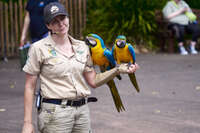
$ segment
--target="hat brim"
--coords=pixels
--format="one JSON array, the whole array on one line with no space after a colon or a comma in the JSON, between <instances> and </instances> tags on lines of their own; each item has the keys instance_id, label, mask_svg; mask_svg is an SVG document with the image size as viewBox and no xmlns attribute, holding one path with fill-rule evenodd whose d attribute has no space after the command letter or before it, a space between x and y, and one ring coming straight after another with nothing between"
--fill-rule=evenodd
<instances>
[{"instance_id":1,"label":"hat brim","mask_svg":"<svg viewBox=\"0 0 200 133\"><path fill-rule=\"evenodd\" d=\"M68 17L68 14L63 12L59 12L61 13L57 13L51 16L51 17L48 21L47 23L50 23L54 18L58 16L63 15Z\"/></svg>"}]
</instances>

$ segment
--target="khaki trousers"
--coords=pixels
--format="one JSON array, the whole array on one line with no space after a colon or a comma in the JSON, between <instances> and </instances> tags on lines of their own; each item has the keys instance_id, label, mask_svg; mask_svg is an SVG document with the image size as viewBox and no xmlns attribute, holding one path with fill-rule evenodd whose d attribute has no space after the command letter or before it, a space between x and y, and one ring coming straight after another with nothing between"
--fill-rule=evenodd
<instances>
[{"instance_id":1,"label":"khaki trousers","mask_svg":"<svg viewBox=\"0 0 200 133\"><path fill-rule=\"evenodd\" d=\"M60 105L53 104L47 103L42 103L41 109L38 113L38 128L41 133L91 133L90 118L90 116L88 104L83 105L79 107L75 107L67 106L63 107Z\"/></svg>"}]
</instances>

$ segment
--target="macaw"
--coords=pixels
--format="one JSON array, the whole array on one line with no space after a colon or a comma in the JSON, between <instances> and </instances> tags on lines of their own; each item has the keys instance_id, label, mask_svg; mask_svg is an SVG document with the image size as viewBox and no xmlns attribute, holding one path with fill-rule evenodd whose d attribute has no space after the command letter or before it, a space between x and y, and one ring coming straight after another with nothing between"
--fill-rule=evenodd
<instances>
[{"instance_id":1,"label":"macaw","mask_svg":"<svg viewBox=\"0 0 200 133\"><path fill-rule=\"evenodd\" d=\"M116 39L113 47L112 48L112 53L117 63L118 64L125 63L129 63L129 65L131 64L135 64L136 59L134 50L133 46L129 43L126 42L126 37L123 35L118 35ZM128 74L129 77L131 81L137 92L140 92L140 89L137 82L135 74L134 73L132 74Z\"/></svg>"},{"instance_id":2,"label":"macaw","mask_svg":"<svg viewBox=\"0 0 200 133\"><path fill-rule=\"evenodd\" d=\"M112 68L115 67L116 63L116 62L113 56L112 55L111 51L107 48L105 47L104 42L102 38L96 34L90 34L86 37L85 41L88 46L89 46L92 60L93 60L94 65L98 65L101 71L102 72L103 72ZM122 102L116 86L114 80L110 80L107 84L110 89L113 99L116 108L118 112L125 110L125 109Z\"/></svg>"}]
</instances>

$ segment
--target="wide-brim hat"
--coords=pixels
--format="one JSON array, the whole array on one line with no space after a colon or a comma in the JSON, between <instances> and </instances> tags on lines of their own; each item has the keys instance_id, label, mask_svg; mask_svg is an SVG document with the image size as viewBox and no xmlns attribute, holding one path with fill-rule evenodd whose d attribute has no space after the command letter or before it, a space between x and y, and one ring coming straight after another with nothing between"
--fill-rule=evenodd
<instances>
[{"instance_id":1,"label":"wide-brim hat","mask_svg":"<svg viewBox=\"0 0 200 133\"><path fill-rule=\"evenodd\" d=\"M46 24L49 24L56 16L63 15L68 16L68 14L65 8L61 3L57 2L52 2L45 6L43 14L44 16L44 20Z\"/></svg>"}]
</instances>

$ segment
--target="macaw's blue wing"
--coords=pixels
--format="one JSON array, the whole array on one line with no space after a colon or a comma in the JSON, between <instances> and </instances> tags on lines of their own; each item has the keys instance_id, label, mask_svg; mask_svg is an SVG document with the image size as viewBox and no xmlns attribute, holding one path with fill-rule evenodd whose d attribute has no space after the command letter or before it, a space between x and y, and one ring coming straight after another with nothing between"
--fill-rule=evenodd
<instances>
[{"instance_id":1,"label":"macaw's blue wing","mask_svg":"<svg viewBox=\"0 0 200 133\"><path fill-rule=\"evenodd\" d=\"M130 53L131 53L133 60L133 64L135 64L136 60L136 58L133 46L130 44L128 44L128 48Z\"/></svg>"},{"instance_id":2,"label":"macaw's blue wing","mask_svg":"<svg viewBox=\"0 0 200 133\"><path fill-rule=\"evenodd\" d=\"M104 51L104 55L109 61L113 67L117 65L116 64L114 57L112 56L112 52L110 50L106 49Z\"/></svg>"},{"instance_id":3,"label":"macaw's blue wing","mask_svg":"<svg viewBox=\"0 0 200 133\"><path fill-rule=\"evenodd\" d=\"M130 80L135 88L137 92L140 92L140 89L137 82L135 74L134 73L132 74L128 74L128 75L130 79ZM135 64L136 60L134 49L132 45L130 44L129 43L128 48L132 56L133 60L133 64Z\"/></svg>"},{"instance_id":4,"label":"macaw's blue wing","mask_svg":"<svg viewBox=\"0 0 200 133\"><path fill-rule=\"evenodd\" d=\"M108 67L107 70L108 70L115 67L116 66L116 62L112 53L110 50L106 49L104 52L104 56L108 59L111 64L112 65ZM120 80L122 79L120 75L115 76Z\"/></svg>"}]
</instances>

